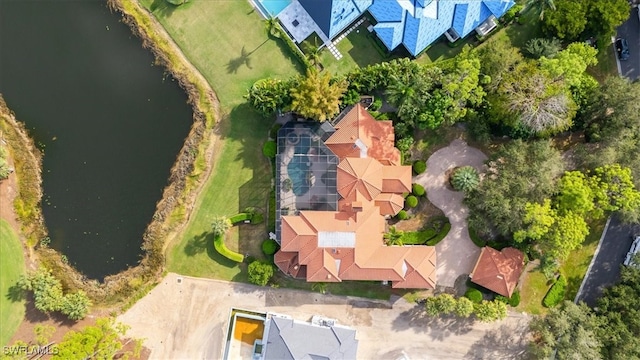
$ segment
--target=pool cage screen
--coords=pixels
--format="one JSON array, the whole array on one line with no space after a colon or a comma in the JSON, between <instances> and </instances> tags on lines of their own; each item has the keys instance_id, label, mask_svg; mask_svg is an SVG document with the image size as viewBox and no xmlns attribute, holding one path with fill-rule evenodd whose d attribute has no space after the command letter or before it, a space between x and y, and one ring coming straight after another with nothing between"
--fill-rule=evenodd
<instances>
[{"instance_id":1,"label":"pool cage screen","mask_svg":"<svg viewBox=\"0 0 640 360\"><path fill-rule=\"evenodd\" d=\"M284 125L278 132L276 162L275 166L276 196L276 237L279 244L281 240L281 215L297 215L302 210L337 211L338 195L336 185L339 158L323 143L335 130L328 124L290 122Z\"/></svg>"}]
</instances>

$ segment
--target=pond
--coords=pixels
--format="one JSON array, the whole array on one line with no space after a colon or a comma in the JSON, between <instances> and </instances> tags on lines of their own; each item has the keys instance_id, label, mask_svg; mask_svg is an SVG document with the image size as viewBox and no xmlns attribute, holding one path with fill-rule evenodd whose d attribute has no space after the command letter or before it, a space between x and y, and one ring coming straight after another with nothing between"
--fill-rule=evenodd
<instances>
[{"instance_id":1,"label":"pond","mask_svg":"<svg viewBox=\"0 0 640 360\"><path fill-rule=\"evenodd\" d=\"M119 15L108 10L105 3L100 1L22 1L0 0L0 91L18 119L24 122L39 146L44 150L43 169L43 212L53 248L61 251L75 267L90 278L102 279L137 263L141 256L142 236L153 215L156 203L160 200L172 166L192 123L192 111L186 102L186 95L172 78L165 74L163 68L155 66L152 54L141 47L141 42L120 19Z\"/></svg>"}]
</instances>

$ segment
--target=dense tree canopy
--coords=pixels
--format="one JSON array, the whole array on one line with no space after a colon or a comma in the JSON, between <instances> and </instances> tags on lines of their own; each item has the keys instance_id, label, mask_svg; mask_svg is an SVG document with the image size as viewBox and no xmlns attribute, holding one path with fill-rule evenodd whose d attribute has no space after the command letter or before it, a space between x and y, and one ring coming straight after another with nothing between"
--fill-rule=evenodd
<instances>
[{"instance_id":1,"label":"dense tree canopy","mask_svg":"<svg viewBox=\"0 0 640 360\"><path fill-rule=\"evenodd\" d=\"M592 360L601 358L600 353L601 341L598 335L598 320L585 304L577 305L566 300L561 308L552 308L546 316L534 318L530 325L534 338L529 352L537 358L550 358L555 352L555 358L560 359Z\"/></svg>"},{"instance_id":2,"label":"dense tree canopy","mask_svg":"<svg viewBox=\"0 0 640 360\"><path fill-rule=\"evenodd\" d=\"M543 21L543 28L548 35L557 37L561 39L572 40L577 40L579 35L583 32L587 23L587 18L588 2L584 0L555 0L556 7L555 11L548 11Z\"/></svg>"},{"instance_id":3,"label":"dense tree canopy","mask_svg":"<svg viewBox=\"0 0 640 360\"><path fill-rule=\"evenodd\" d=\"M251 283L262 286L266 285L274 274L274 270L272 265L268 263L259 261L253 261L248 267L248 279Z\"/></svg>"},{"instance_id":4,"label":"dense tree canopy","mask_svg":"<svg viewBox=\"0 0 640 360\"><path fill-rule=\"evenodd\" d=\"M548 141L535 141L527 143L517 140L501 147L488 162L489 170L484 179L477 188L465 199L470 208L470 214L469 221L477 231L488 233L494 228L499 235L510 236L523 227L526 203L540 202L551 197L556 190L556 183L563 171L564 166L559 151Z\"/></svg>"}]
</instances>

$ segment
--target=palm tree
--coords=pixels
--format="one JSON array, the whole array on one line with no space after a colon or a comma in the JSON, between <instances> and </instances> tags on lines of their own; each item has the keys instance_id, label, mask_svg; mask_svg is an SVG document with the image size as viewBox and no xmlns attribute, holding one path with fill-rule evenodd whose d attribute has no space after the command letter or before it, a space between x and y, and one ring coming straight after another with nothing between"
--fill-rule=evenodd
<instances>
[{"instance_id":1,"label":"palm tree","mask_svg":"<svg viewBox=\"0 0 640 360\"><path fill-rule=\"evenodd\" d=\"M479 175L476 169L471 166L464 166L454 171L451 178L451 184L456 190L461 191L467 193L476 188L480 182Z\"/></svg>"},{"instance_id":2,"label":"palm tree","mask_svg":"<svg viewBox=\"0 0 640 360\"><path fill-rule=\"evenodd\" d=\"M389 102L399 108L415 95L415 88L414 83L409 77L402 79L396 76L393 76L388 87L386 91L387 99Z\"/></svg>"},{"instance_id":3,"label":"palm tree","mask_svg":"<svg viewBox=\"0 0 640 360\"><path fill-rule=\"evenodd\" d=\"M552 10L557 10L555 5L554 0L527 0L522 12L528 11L527 10L532 8L536 10L539 15L539 19L542 21L544 18L544 12L549 9Z\"/></svg>"},{"instance_id":4,"label":"palm tree","mask_svg":"<svg viewBox=\"0 0 640 360\"><path fill-rule=\"evenodd\" d=\"M223 235L232 225L229 219L223 216L219 216L214 218L211 225L213 234L217 236L218 235Z\"/></svg>"},{"instance_id":5,"label":"palm tree","mask_svg":"<svg viewBox=\"0 0 640 360\"><path fill-rule=\"evenodd\" d=\"M271 17L265 20L265 28L269 36L278 37L279 37L280 33L278 27L279 22L278 19L274 17Z\"/></svg>"},{"instance_id":6,"label":"palm tree","mask_svg":"<svg viewBox=\"0 0 640 360\"><path fill-rule=\"evenodd\" d=\"M402 237L404 232L397 230L395 226L391 226L388 232L384 234L384 238L386 239L386 243L388 246L395 245L399 246L403 246Z\"/></svg>"}]
</instances>

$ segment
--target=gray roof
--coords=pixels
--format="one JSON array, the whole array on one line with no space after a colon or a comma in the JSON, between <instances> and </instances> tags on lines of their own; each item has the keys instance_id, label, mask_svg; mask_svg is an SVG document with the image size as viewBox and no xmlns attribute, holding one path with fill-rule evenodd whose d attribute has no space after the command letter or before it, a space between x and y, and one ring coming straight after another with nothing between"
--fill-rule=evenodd
<instances>
[{"instance_id":1,"label":"gray roof","mask_svg":"<svg viewBox=\"0 0 640 360\"><path fill-rule=\"evenodd\" d=\"M265 346L264 359L269 360L273 359L284 360L294 359L315 360L332 360L355 359L357 351L358 342L355 338L355 330L334 326L330 327L310 325L305 323L295 322L291 319L272 317L269 321L269 332L266 339L263 339L263 346Z\"/></svg>"}]
</instances>

